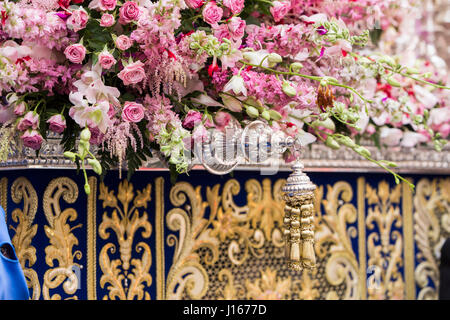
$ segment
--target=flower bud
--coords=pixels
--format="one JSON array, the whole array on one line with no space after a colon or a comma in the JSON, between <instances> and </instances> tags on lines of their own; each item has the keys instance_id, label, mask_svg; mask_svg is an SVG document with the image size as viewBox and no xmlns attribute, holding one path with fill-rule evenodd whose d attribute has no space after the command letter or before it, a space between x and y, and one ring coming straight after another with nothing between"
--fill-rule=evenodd
<instances>
[{"instance_id":1,"label":"flower bud","mask_svg":"<svg viewBox=\"0 0 450 320\"><path fill-rule=\"evenodd\" d=\"M90 187L88 183L87 182L84 186L85 193L88 195L90 194Z\"/></svg>"},{"instance_id":2,"label":"flower bud","mask_svg":"<svg viewBox=\"0 0 450 320\"><path fill-rule=\"evenodd\" d=\"M299 62L295 62L291 64L291 70L296 73L301 72L299 71L303 68L303 64Z\"/></svg>"},{"instance_id":3,"label":"flower bud","mask_svg":"<svg viewBox=\"0 0 450 320\"><path fill-rule=\"evenodd\" d=\"M340 148L340 144L331 136L328 136L325 143L326 145L327 146L333 149L337 149L336 150Z\"/></svg>"},{"instance_id":4,"label":"flower bud","mask_svg":"<svg viewBox=\"0 0 450 320\"><path fill-rule=\"evenodd\" d=\"M276 63L274 64L282 62L283 59L282 58L279 54L275 53L270 53L267 58L270 63Z\"/></svg>"},{"instance_id":5,"label":"flower bud","mask_svg":"<svg viewBox=\"0 0 450 320\"><path fill-rule=\"evenodd\" d=\"M362 146L357 146L359 147L354 148L355 152L356 152L361 155L365 157L371 157L371 155L370 151L366 148Z\"/></svg>"},{"instance_id":6,"label":"flower bud","mask_svg":"<svg viewBox=\"0 0 450 320\"><path fill-rule=\"evenodd\" d=\"M391 86L400 87L401 87L401 84L396 80L391 77L390 76L387 80L387 81Z\"/></svg>"},{"instance_id":7,"label":"flower bud","mask_svg":"<svg viewBox=\"0 0 450 320\"><path fill-rule=\"evenodd\" d=\"M355 145L355 143L350 137L346 136L338 136L340 137L336 137L336 139L339 143L348 147L353 148Z\"/></svg>"},{"instance_id":8,"label":"flower bud","mask_svg":"<svg viewBox=\"0 0 450 320\"><path fill-rule=\"evenodd\" d=\"M89 141L91 137L91 134L89 128L86 127L86 128L82 130L80 137L80 139L85 141Z\"/></svg>"},{"instance_id":9,"label":"flower bud","mask_svg":"<svg viewBox=\"0 0 450 320\"><path fill-rule=\"evenodd\" d=\"M282 90L287 96L292 97L296 96L297 94L296 90L295 89L288 81L284 81L282 86Z\"/></svg>"},{"instance_id":10,"label":"flower bud","mask_svg":"<svg viewBox=\"0 0 450 320\"><path fill-rule=\"evenodd\" d=\"M96 159L88 159L88 163L93 169L96 174L101 175L102 171L102 168L98 160Z\"/></svg>"},{"instance_id":11,"label":"flower bud","mask_svg":"<svg viewBox=\"0 0 450 320\"><path fill-rule=\"evenodd\" d=\"M313 122L311 124L314 128L323 127L327 129L335 131L334 130L336 129L335 124L330 118L328 118L323 121L317 120Z\"/></svg>"},{"instance_id":12,"label":"flower bud","mask_svg":"<svg viewBox=\"0 0 450 320\"><path fill-rule=\"evenodd\" d=\"M278 112L275 110L269 110L270 118L276 121L280 120L281 118L282 120L282 115Z\"/></svg>"},{"instance_id":13,"label":"flower bud","mask_svg":"<svg viewBox=\"0 0 450 320\"><path fill-rule=\"evenodd\" d=\"M261 116L263 118L268 121L271 119L268 110L267 111L266 109L262 111Z\"/></svg>"},{"instance_id":14,"label":"flower bud","mask_svg":"<svg viewBox=\"0 0 450 320\"><path fill-rule=\"evenodd\" d=\"M258 111L255 107L251 106L247 106L246 111L246 112L249 116L253 118L257 118L259 116L259 112Z\"/></svg>"},{"instance_id":15,"label":"flower bud","mask_svg":"<svg viewBox=\"0 0 450 320\"><path fill-rule=\"evenodd\" d=\"M406 73L409 74L418 74L419 72L419 70L415 68L409 68L409 66L406 70Z\"/></svg>"},{"instance_id":16,"label":"flower bud","mask_svg":"<svg viewBox=\"0 0 450 320\"><path fill-rule=\"evenodd\" d=\"M68 151L66 152L64 152L64 156L74 162L76 159L76 154L72 152Z\"/></svg>"}]
</instances>

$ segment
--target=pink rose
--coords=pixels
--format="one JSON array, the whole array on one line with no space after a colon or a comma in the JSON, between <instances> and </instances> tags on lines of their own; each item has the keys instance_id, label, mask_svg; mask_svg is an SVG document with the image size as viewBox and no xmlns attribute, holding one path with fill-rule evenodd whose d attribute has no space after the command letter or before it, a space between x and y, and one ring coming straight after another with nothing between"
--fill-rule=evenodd
<instances>
[{"instance_id":1,"label":"pink rose","mask_svg":"<svg viewBox=\"0 0 450 320\"><path fill-rule=\"evenodd\" d=\"M197 9L203 6L204 2L204 0L185 0L186 5L190 8L195 9Z\"/></svg>"},{"instance_id":2,"label":"pink rose","mask_svg":"<svg viewBox=\"0 0 450 320\"><path fill-rule=\"evenodd\" d=\"M117 48L123 51L128 49L133 45L133 41L127 36L125 35L121 35L116 39L115 44Z\"/></svg>"},{"instance_id":3,"label":"pink rose","mask_svg":"<svg viewBox=\"0 0 450 320\"><path fill-rule=\"evenodd\" d=\"M216 126L219 130L223 130L229 123L231 120L231 116L229 113L225 112L218 112L215 117L214 119Z\"/></svg>"},{"instance_id":4,"label":"pink rose","mask_svg":"<svg viewBox=\"0 0 450 320\"><path fill-rule=\"evenodd\" d=\"M114 10L117 4L117 0L100 0L100 9L106 11L104 10L110 11Z\"/></svg>"},{"instance_id":5,"label":"pink rose","mask_svg":"<svg viewBox=\"0 0 450 320\"><path fill-rule=\"evenodd\" d=\"M184 128L190 129L195 128L193 127L202 121L202 115L200 112L192 110L190 110L187 114L182 124Z\"/></svg>"},{"instance_id":6,"label":"pink rose","mask_svg":"<svg viewBox=\"0 0 450 320\"><path fill-rule=\"evenodd\" d=\"M89 127L89 129L91 133L91 137L89 141L91 144L95 145L99 145L103 142L104 138L104 134L100 131L98 127Z\"/></svg>"},{"instance_id":7,"label":"pink rose","mask_svg":"<svg viewBox=\"0 0 450 320\"><path fill-rule=\"evenodd\" d=\"M117 4L117 0L91 0L88 7L90 9L95 9L98 11L109 11L114 10Z\"/></svg>"},{"instance_id":8,"label":"pink rose","mask_svg":"<svg viewBox=\"0 0 450 320\"><path fill-rule=\"evenodd\" d=\"M35 150L39 150L43 141L43 139L39 132L35 130L27 130L21 137L25 146L31 148Z\"/></svg>"},{"instance_id":9,"label":"pink rose","mask_svg":"<svg viewBox=\"0 0 450 320\"><path fill-rule=\"evenodd\" d=\"M73 63L77 64L81 64L83 61L85 57L86 53L86 48L81 44L74 44L69 46L65 49L64 53L67 59Z\"/></svg>"},{"instance_id":10,"label":"pink rose","mask_svg":"<svg viewBox=\"0 0 450 320\"><path fill-rule=\"evenodd\" d=\"M101 16L100 26L105 27L110 27L114 25L115 23L115 19L113 15L111 14L106 13Z\"/></svg>"},{"instance_id":11,"label":"pink rose","mask_svg":"<svg viewBox=\"0 0 450 320\"><path fill-rule=\"evenodd\" d=\"M223 13L223 9L217 6L215 2L211 1L204 7L202 13L204 21L211 25L213 25L217 23L222 19Z\"/></svg>"},{"instance_id":12,"label":"pink rose","mask_svg":"<svg viewBox=\"0 0 450 320\"><path fill-rule=\"evenodd\" d=\"M27 130L28 128L37 129L39 122L39 114L38 114L33 111L29 111L19 122L17 126L18 130L23 131Z\"/></svg>"},{"instance_id":13,"label":"pink rose","mask_svg":"<svg viewBox=\"0 0 450 320\"><path fill-rule=\"evenodd\" d=\"M291 7L291 5L289 1L282 1L284 2L279 1L275 1L274 0L273 5L270 9L270 11L275 21L275 22L279 22L289 11Z\"/></svg>"},{"instance_id":14,"label":"pink rose","mask_svg":"<svg viewBox=\"0 0 450 320\"><path fill-rule=\"evenodd\" d=\"M107 70L114 66L117 62L113 55L108 52L101 52L98 57L98 60L103 69Z\"/></svg>"},{"instance_id":15,"label":"pink rose","mask_svg":"<svg viewBox=\"0 0 450 320\"><path fill-rule=\"evenodd\" d=\"M245 0L223 0L223 5L228 8L230 9L233 14L239 14L243 9Z\"/></svg>"},{"instance_id":16,"label":"pink rose","mask_svg":"<svg viewBox=\"0 0 450 320\"><path fill-rule=\"evenodd\" d=\"M71 16L68 18L66 23L68 28L76 32L85 28L89 19L89 16L87 12L83 9L78 9L80 10L75 10L73 11Z\"/></svg>"},{"instance_id":17,"label":"pink rose","mask_svg":"<svg viewBox=\"0 0 450 320\"><path fill-rule=\"evenodd\" d=\"M145 71L143 67L144 65L141 61L137 61L125 67L118 75L118 77L122 80L125 85L134 84L136 84L140 82L146 78Z\"/></svg>"},{"instance_id":18,"label":"pink rose","mask_svg":"<svg viewBox=\"0 0 450 320\"><path fill-rule=\"evenodd\" d=\"M120 8L119 13L119 23L124 25L129 23L133 21L137 21L139 17L140 13L140 10L136 2L128 1L124 3L124 5Z\"/></svg>"},{"instance_id":19,"label":"pink rose","mask_svg":"<svg viewBox=\"0 0 450 320\"><path fill-rule=\"evenodd\" d=\"M228 28L233 39L241 39L244 35L246 25L245 21L238 17L232 17L228 22Z\"/></svg>"},{"instance_id":20,"label":"pink rose","mask_svg":"<svg viewBox=\"0 0 450 320\"><path fill-rule=\"evenodd\" d=\"M124 107L122 113L122 119L127 122L132 122L137 123L141 121L144 117L144 108L142 104L127 101L126 103L125 101Z\"/></svg>"},{"instance_id":21,"label":"pink rose","mask_svg":"<svg viewBox=\"0 0 450 320\"><path fill-rule=\"evenodd\" d=\"M54 132L57 133L61 134L66 128L66 121L64 117L60 114L56 114L58 115L54 115L47 120L47 123L49 123L49 129Z\"/></svg>"},{"instance_id":22,"label":"pink rose","mask_svg":"<svg viewBox=\"0 0 450 320\"><path fill-rule=\"evenodd\" d=\"M23 115L26 109L26 105L23 101L15 105L14 112L15 115L19 116Z\"/></svg>"}]
</instances>

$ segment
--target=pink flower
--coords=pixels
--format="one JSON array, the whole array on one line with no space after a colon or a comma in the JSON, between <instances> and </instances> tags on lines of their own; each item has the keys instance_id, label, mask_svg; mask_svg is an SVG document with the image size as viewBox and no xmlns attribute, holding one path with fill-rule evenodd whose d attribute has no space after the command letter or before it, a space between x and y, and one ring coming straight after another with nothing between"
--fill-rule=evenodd
<instances>
[{"instance_id":1,"label":"pink flower","mask_svg":"<svg viewBox=\"0 0 450 320\"><path fill-rule=\"evenodd\" d=\"M186 5L190 8L195 9L197 9L203 6L204 2L204 0L185 0Z\"/></svg>"},{"instance_id":2,"label":"pink flower","mask_svg":"<svg viewBox=\"0 0 450 320\"><path fill-rule=\"evenodd\" d=\"M114 10L117 4L117 0L100 0L100 7L102 10L106 10L110 11Z\"/></svg>"},{"instance_id":3,"label":"pink flower","mask_svg":"<svg viewBox=\"0 0 450 320\"><path fill-rule=\"evenodd\" d=\"M128 1L124 3L124 5L120 8L119 13L119 23L124 25L129 23L133 21L137 21L139 17L140 13L140 10L136 2Z\"/></svg>"},{"instance_id":4,"label":"pink flower","mask_svg":"<svg viewBox=\"0 0 450 320\"><path fill-rule=\"evenodd\" d=\"M188 129L192 129L196 125L202 121L202 115L200 112L192 110L190 110L187 114L184 120L182 126Z\"/></svg>"},{"instance_id":5,"label":"pink flower","mask_svg":"<svg viewBox=\"0 0 450 320\"><path fill-rule=\"evenodd\" d=\"M244 35L246 25L245 21L238 17L232 17L232 18L228 20L228 28L232 37L236 40L241 39Z\"/></svg>"},{"instance_id":6,"label":"pink flower","mask_svg":"<svg viewBox=\"0 0 450 320\"><path fill-rule=\"evenodd\" d=\"M216 126L219 130L222 130L228 125L232 118L230 114L226 112L218 112L215 117L214 119Z\"/></svg>"},{"instance_id":7,"label":"pink flower","mask_svg":"<svg viewBox=\"0 0 450 320\"><path fill-rule=\"evenodd\" d=\"M194 130L192 136L194 142L207 142L208 140L208 132L204 125L203 124L199 124Z\"/></svg>"},{"instance_id":8,"label":"pink flower","mask_svg":"<svg viewBox=\"0 0 450 320\"><path fill-rule=\"evenodd\" d=\"M202 13L204 21L211 25L213 25L217 23L222 19L223 13L223 9L217 6L215 1L211 1L204 7Z\"/></svg>"},{"instance_id":9,"label":"pink flower","mask_svg":"<svg viewBox=\"0 0 450 320\"><path fill-rule=\"evenodd\" d=\"M109 11L114 10L117 4L117 0L94 0L90 2L88 8L91 9L98 9L101 11Z\"/></svg>"},{"instance_id":10,"label":"pink flower","mask_svg":"<svg viewBox=\"0 0 450 320\"><path fill-rule=\"evenodd\" d=\"M69 46L65 49L64 53L67 59L73 63L77 64L81 64L83 61L85 57L86 53L86 48L81 44L74 44Z\"/></svg>"},{"instance_id":11,"label":"pink flower","mask_svg":"<svg viewBox=\"0 0 450 320\"><path fill-rule=\"evenodd\" d=\"M144 117L144 108L142 104L127 101L126 103L125 101L124 107L122 113L122 119L127 122L132 122L137 123L141 121Z\"/></svg>"},{"instance_id":12,"label":"pink flower","mask_svg":"<svg viewBox=\"0 0 450 320\"><path fill-rule=\"evenodd\" d=\"M107 70L114 66L117 62L113 55L106 51L102 52L101 52L98 57L98 61L102 67L102 68Z\"/></svg>"},{"instance_id":13,"label":"pink flower","mask_svg":"<svg viewBox=\"0 0 450 320\"><path fill-rule=\"evenodd\" d=\"M125 35L121 35L116 39L115 44L117 48L123 51L128 49L133 45L133 41L127 36Z\"/></svg>"},{"instance_id":14,"label":"pink flower","mask_svg":"<svg viewBox=\"0 0 450 320\"><path fill-rule=\"evenodd\" d=\"M39 122L39 114L38 114L33 111L29 111L19 122L17 126L18 130L23 131L27 130L28 128L37 129Z\"/></svg>"},{"instance_id":15,"label":"pink flower","mask_svg":"<svg viewBox=\"0 0 450 320\"><path fill-rule=\"evenodd\" d=\"M122 80L125 85L136 84L140 82L146 78L145 71L143 67L144 65L141 61L137 61L125 67L118 75L118 77Z\"/></svg>"},{"instance_id":16,"label":"pink flower","mask_svg":"<svg viewBox=\"0 0 450 320\"><path fill-rule=\"evenodd\" d=\"M270 11L275 21L275 22L279 22L289 11L291 7L291 6L290 2L286 1L280 2L282 1L275 1L274 0L273 5L270 9Z\"/></svg>"},{"instance_id":17,"label":"pink flower","mask_svg":"<svg viewBox=\"0 0 450 320\"><path fill-rule=\"evenodd\" d=\"M58 115L54 115L47 120L47 123L49 123L49 129L54 132L57 133L61 134L66 128L66 121L64 117L60 114L56 114Z\"/></svg>"},{"instance_id":18,"label":"pink flower","mask_svg":"<svg viewBox=\"0 0 450 320\"><path fill-rule=\"evenodd\" d=\"M100 26L105 27L110 27L114 25L115 23L115 19L113 15L111 14L106 13L101 16Z\"/></svg>"},{"instance_id":19,"label":"pink flower","mask_svg":"<svg viewBox=\"0 0 450 320\"><path fill-rule=\"evenodd\" d=\"M89 141L91 144L95 145L99 145L103 142L104 138L104 134L100 131L98 127L89 127L89 129L91 133L91 137Z\"/></svg>"},{"instance_id":20,"label":"pink flower","mask_svg":"<svg viewBox=\"0 0 450 320\"><path fill-rule=\"evenodd\" d=\"M43 141L43 139L39 132L35 130L27 130L21 137L25 146L31 148L35 150L39 150Z\"/></svg>"},{"instance_id":21,"label":"pink flower","mask_svg":"<svg viewBox=\"0 0 450 320\"><path fill-rule=\"evenodd\" d=\"M85 28L89 19L89 16L87 12L83 9L78 9L80 10L74 10L71 15L68 19L66 23L68 28L76 32Z\"/></svg>"},{"instance_id":22,"label":"pink flower","mask_svg":"<svg viewBox=\"0 0 450 320\"><path fill-rule=\"evenodd\" d=\"M21 101L23 102L21 102L17 104L16 105L14 109L14 114L18 116L19 116L23 115L26 109L26 105L25 102Z\"/></svg>"},{"instance_id":23,"label":"pink flower","mask_svg":"<svg viewBox=\"0 0 450 320\"><path fill-rule=\"evenodd\" d=\"M245 0L223 0L223 5L228 8L230 9L233 14L238 14L243 10L244 6Z\"/></svg>"}]
</instances>

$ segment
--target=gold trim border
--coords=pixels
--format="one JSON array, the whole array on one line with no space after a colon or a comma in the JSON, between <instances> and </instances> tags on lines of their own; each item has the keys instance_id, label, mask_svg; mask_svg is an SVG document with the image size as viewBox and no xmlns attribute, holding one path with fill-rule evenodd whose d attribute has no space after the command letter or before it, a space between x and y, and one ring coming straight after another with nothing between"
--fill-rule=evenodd
<instances>
[{"instance_id":1,"label":"gold trim border","mask_svg":"<svg viewBox=\"0 0 450 320\"><path fill-rule=\"evenodd\" d=\"M365 178L360 176L357 180L357 197L358 219L358 242L359 264L359 280L360 300L367 300L367 292L366 283L367 279L366 266L366 240L365 211Z\"/></svg>"},{"instance_id":2,"label":"gold trim border","mask_svg":"<svg viewBox=\"0 0 450 320\"><path fill-rule=\"evenodd\" d=\"M166 300L165 283L165 263L164 240L164 177L159 177L155 179L155 196L156 216L155 220L156 234L156 273L157 289L156 287L157 300Z\"/></svg>"},{"instance_id":3,"label":"gold trim border","mask_svg":"<svg viewBox=\"0 0 450 320\"><path fill-rule=\"evenodd\" d=\"M88 300L97 300L96 289L96 232L96 216L97 186L97 178L92 176L88 180L89 185L91 191L87 198L87 290L87 296Z\"/></svg>"},{"instance_id":4,"label":"gold trim border","mask_svg":"<svg viewBox=\"0 0 450 320\"><path fill-rule=\"evenodd\" d=\"M414 275L415 262L414 257L414 244L413 213L412 204L413 206L412 190L405 181L403 184L402 214L403 222L404 251L404 273L406 289L406 300L412 300L416 299L416 291ZM407 179L412 183L412 179Z\"/></svg>"},{"instance_id":5,"label":"gold trim border","mask_svg":"<svg viewBox=\"0 0 450 320\"><path fill-rule=\"evenodd\" d=\"M7 222L7 203L8 203L7 199L7 195L8 179L5 177L4 177L0 179L0 204L4 210L5 214L5 219Z\"/></svg>"}]
</instances>

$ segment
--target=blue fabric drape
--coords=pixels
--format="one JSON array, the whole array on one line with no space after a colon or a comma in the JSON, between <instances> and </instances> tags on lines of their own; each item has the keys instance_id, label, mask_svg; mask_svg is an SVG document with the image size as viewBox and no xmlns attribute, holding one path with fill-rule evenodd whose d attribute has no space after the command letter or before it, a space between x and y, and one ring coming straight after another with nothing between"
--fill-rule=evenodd
<instances>
[{"instance_id":1,"label":"blue fabric drape","mask_svg":"<svg viewBox=\"0 0 450 320\"><path fill-rule=\"evenodd\" d=\"M0 247L4 246L8 247L13 254L13 257L9 258L0 253L0 300L25 300L29 299L29 294L26 282L20 263L15 254L8 231L5 220L5 214L3 208L0 206Z\"/></svg>"}]
</instances>

